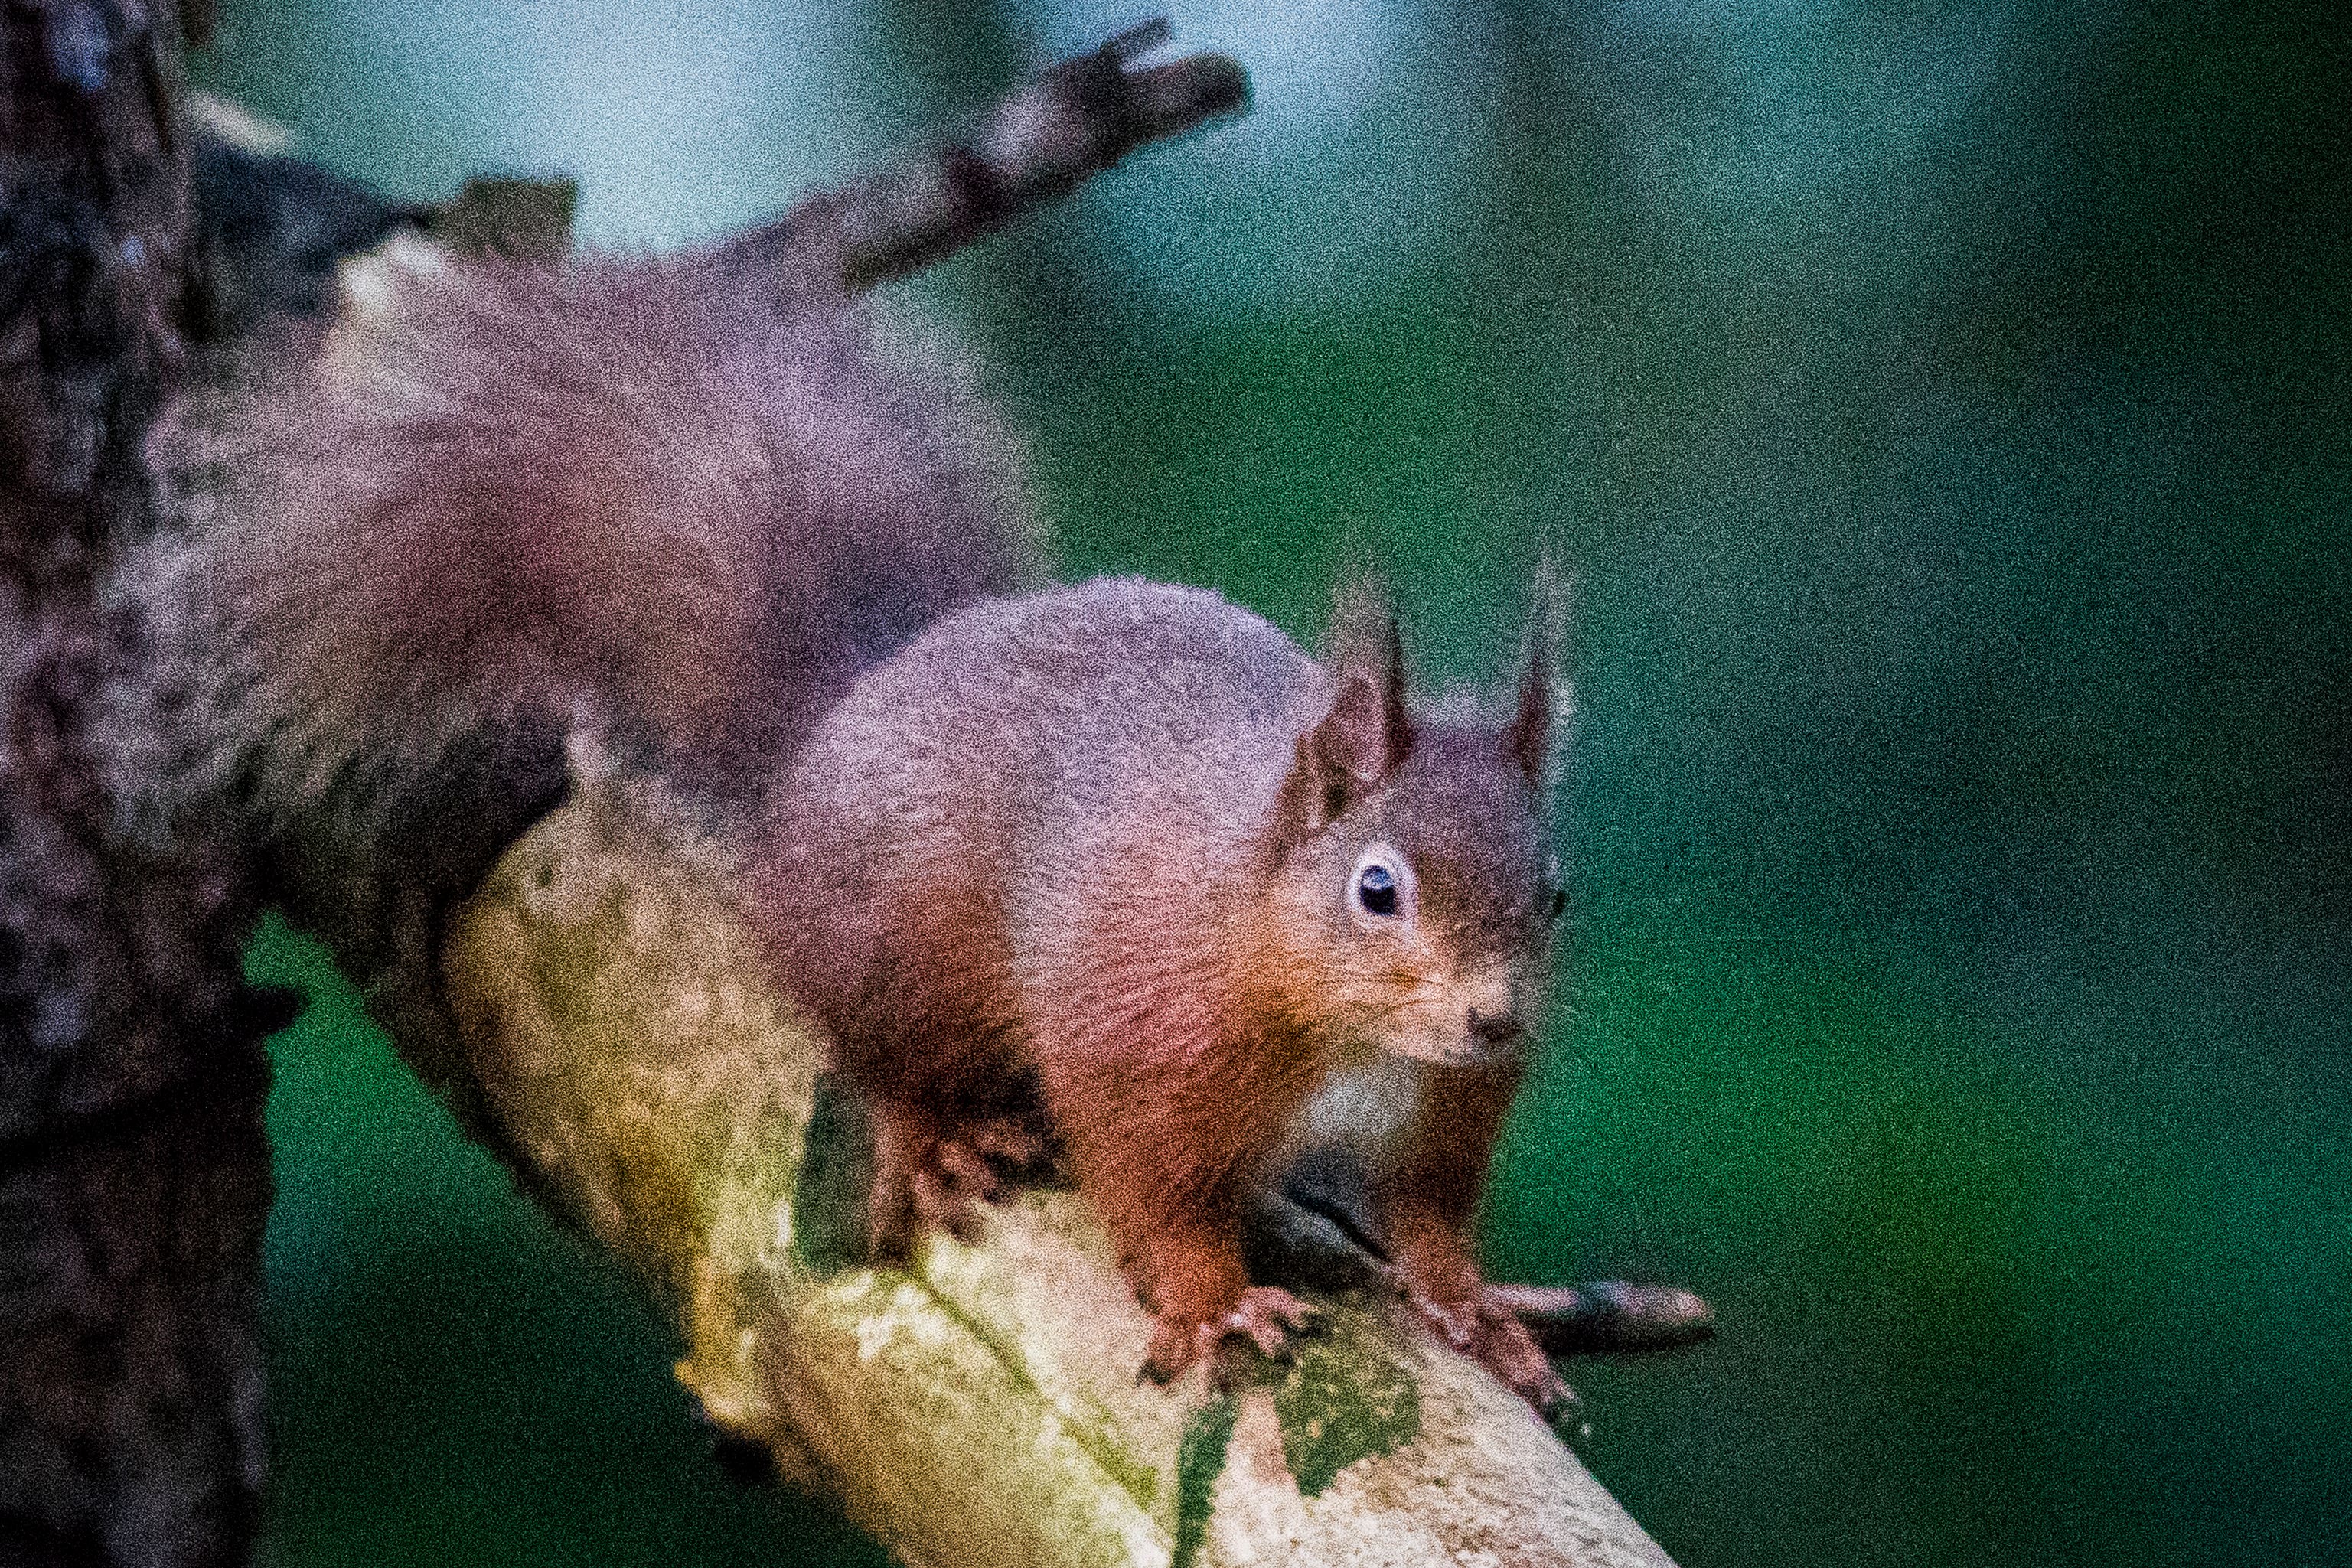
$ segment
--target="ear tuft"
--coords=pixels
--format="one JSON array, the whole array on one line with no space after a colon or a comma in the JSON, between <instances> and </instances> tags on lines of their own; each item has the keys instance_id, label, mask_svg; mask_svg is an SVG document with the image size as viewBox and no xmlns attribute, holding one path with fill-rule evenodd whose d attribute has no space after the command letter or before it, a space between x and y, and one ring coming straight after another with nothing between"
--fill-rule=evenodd
<instances>
[{"instance_id":1,"label":"ear tuft","mask_svg":"<svg viewBox=\"0 0 2352 1568\"><path fill-rule=\"evenodd\" d=\"M1532 787L1542 789L1552 748L1553 714L1560 680L1559 667L1565 637L1567 592L1563 578L1548 556L1538 564L1533 585L1514 716L1502 731L1501 743L1505 754Z\"/></svg>"},{"instance_id":2,"label":"ear tuft","mask_svg":"<svg viewBox=\"0 0 2352 1568\"><path fill-rule=\"evenodd\" d=\"M1325 823L1347 813L1385 779L1402 757L1391 757L1393 727L1389 723L1387 693L1361 671L1343 674L1328 712L1305 738L1305 752L1317 769L1318 812Z\"/></svg>"},{"instance_id":3,"label":"ear tuft","mask_svg":"<svg viewBox=\"0 0 2352 1568\"><path fill-rule=\"evenodd\" d=\"M1410 752L1413 739L1406 694L1406 680L1400 630L1392 601L1384 584L1378 578L1360 576L1346 583L1336 595L1329 632L1327 664L1335 680L1335 699L1326 727L1351 705L1347 689L1350 682L1363 682L1374 700L1369 711L1351 714L1349 731L1360 749L1348 754L1348 767L1360 778L1375 784L1395 770Z\"/></svg>"},{"instance_id":4,"label":"ear tuft","mask_svg":"<svg viewBox=\"0 0 2352 1568\"><path fill-rule=\"evenodd\" d=\"M1335 608L1327 664L1333 680L1333 695L1322 719L1299 738L1293 767L1281 792L1281 832L1286 842L1297 842L1349 812L1384 782L1409 756L1413 737L1407 701L1401 634L1384 591L1371 581L1360 581L1342 591Z\"/></svg>"}]
</instances>

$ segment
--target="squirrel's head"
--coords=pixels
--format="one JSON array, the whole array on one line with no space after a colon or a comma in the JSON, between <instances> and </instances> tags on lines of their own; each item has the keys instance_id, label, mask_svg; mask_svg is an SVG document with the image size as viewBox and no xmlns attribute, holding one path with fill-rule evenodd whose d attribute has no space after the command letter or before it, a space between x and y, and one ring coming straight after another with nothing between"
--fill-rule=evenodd
<instances>
[{"instance_id":1,"label":"squirrel's head","mask_svg":"<svg viewBox=\"0 0 2352 1568\"><path fill-rule=\"evenodd\" d=\"M1386 602L1361 590L1343 601L1328 664L1330 695L1321 717L1300 737L1268 831L1275 917L1282 927L1287 974L1276 977L1296 1017L1349 1048L1457 1065L1514 1061L1533 1040L1549 976L1552 931L1564 902L1549 823L1547 774L1552 750L1561 596L1549 570L1541 574L1510 715L1502 720L1418 716L1408 707L1400 636Z\"/></svg>"}]
</instances>

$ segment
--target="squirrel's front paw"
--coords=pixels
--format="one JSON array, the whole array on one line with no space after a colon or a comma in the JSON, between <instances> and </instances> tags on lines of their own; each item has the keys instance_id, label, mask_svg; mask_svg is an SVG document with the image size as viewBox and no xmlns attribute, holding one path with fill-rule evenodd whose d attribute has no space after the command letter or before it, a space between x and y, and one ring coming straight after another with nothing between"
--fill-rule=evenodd
<instances>
[{"instance_id":1,"label":"squirrel's front paw","mask_svg":"<svg viewBox=\"0 0 2352 1568\"><path fill-rule=\"evenodd\" d=\"M1517 1317L1506 1315L1486 1317L1474 1354L1547 1420L1555 1421L1578 1402L1575 1396Z\"/></svg>"},{"instance_id":2,"label":"squirrel's front paw","mask_svg":"<svg viewBox=\"0 0 2352 1568\"><path fill-rule=\"evenodd\" d=\"M1270 1360L1284 1361L1290 1359L1292 1336L1313 1328L1320 1311L1285 1291L1270 1287L1245 1288L1230 1311L1202 1318L1173 1310L1160 1312L1150 1353L1139 1375L1157 1384L1168 1384L1197 1362L1208 1359L1216 1369L1221 1385L1228 1380L1229 1372L1219 1354L1229 1341L1247 1342Z\"/></svg>"},{"instance_id":3,"label":"squirrel's front paw","mask_svg":"<svg viewBox=\"0 0 2352 1568\"><path fill-rule=\"evenodd\" d=\"M1486 1366L1548 1420L1555 1420L1577 1402L1574 1395L1513 1311L1498 1300L1490 1300L1483 1284L1466 1298L1445 1301L1415 1291L1408 1295L1416 1311L1450 1346Z\"/></svg>"}]
</instances>

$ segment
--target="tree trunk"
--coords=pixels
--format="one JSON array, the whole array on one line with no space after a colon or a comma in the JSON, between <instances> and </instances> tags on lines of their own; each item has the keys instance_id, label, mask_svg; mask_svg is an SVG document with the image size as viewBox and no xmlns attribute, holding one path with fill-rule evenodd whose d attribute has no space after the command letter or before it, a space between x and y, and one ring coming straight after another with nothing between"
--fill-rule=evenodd
<instances>
[{"instance_id":1,"label":"tree trunk","mask_svg":"<svg viewBox=\"0 0 2352 1568\"><path fill-rule=\"evenodd\" d=\"M154 528L159 507L141 444L184 371L189 244L188 162L179 100L181 39L171 8L121 0L12 0L0 13L0 1563L173 1565L241 1563L254 1537L263 1463L257 1307L270 1166L260 1118L268 1073L259 1043L286 1009L239 977L254 906L237 854L200 829L164 850L130 842L112 823L113 763L90 722L112 685L139 679L139 625L101 602L110 559Z\"/></svg>"}]
</instances>

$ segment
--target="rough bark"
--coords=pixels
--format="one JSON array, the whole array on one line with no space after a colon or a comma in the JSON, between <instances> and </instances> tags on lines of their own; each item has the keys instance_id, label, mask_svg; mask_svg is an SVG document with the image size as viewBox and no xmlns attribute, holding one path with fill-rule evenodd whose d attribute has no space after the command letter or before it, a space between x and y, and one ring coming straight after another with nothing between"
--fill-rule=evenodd
<instances>
[{"instance_id":1,"label":"rough bark","mask_svg":"<svg viewBox=\"0 0 2352 1568\"><path fill-rule=\"evenodd\" d=\"M289 1009L242 985L239 963L254 909L235 849L194 823L165 852L133 847L112 831L110 758L88 721L108 689L140 678L136 622L100 612L96 596L110 559L156 525L157 501L141 442L187 363L188 162L177 98L180 46L171 8L98 0L16 0L0 11L0 1562L204 1565L242 1562L254 1533L262 1460L257 1309L260 1242L271 1183L260 1115L268 1073L259 1041Z\"/></svg>"}]
</instances>

